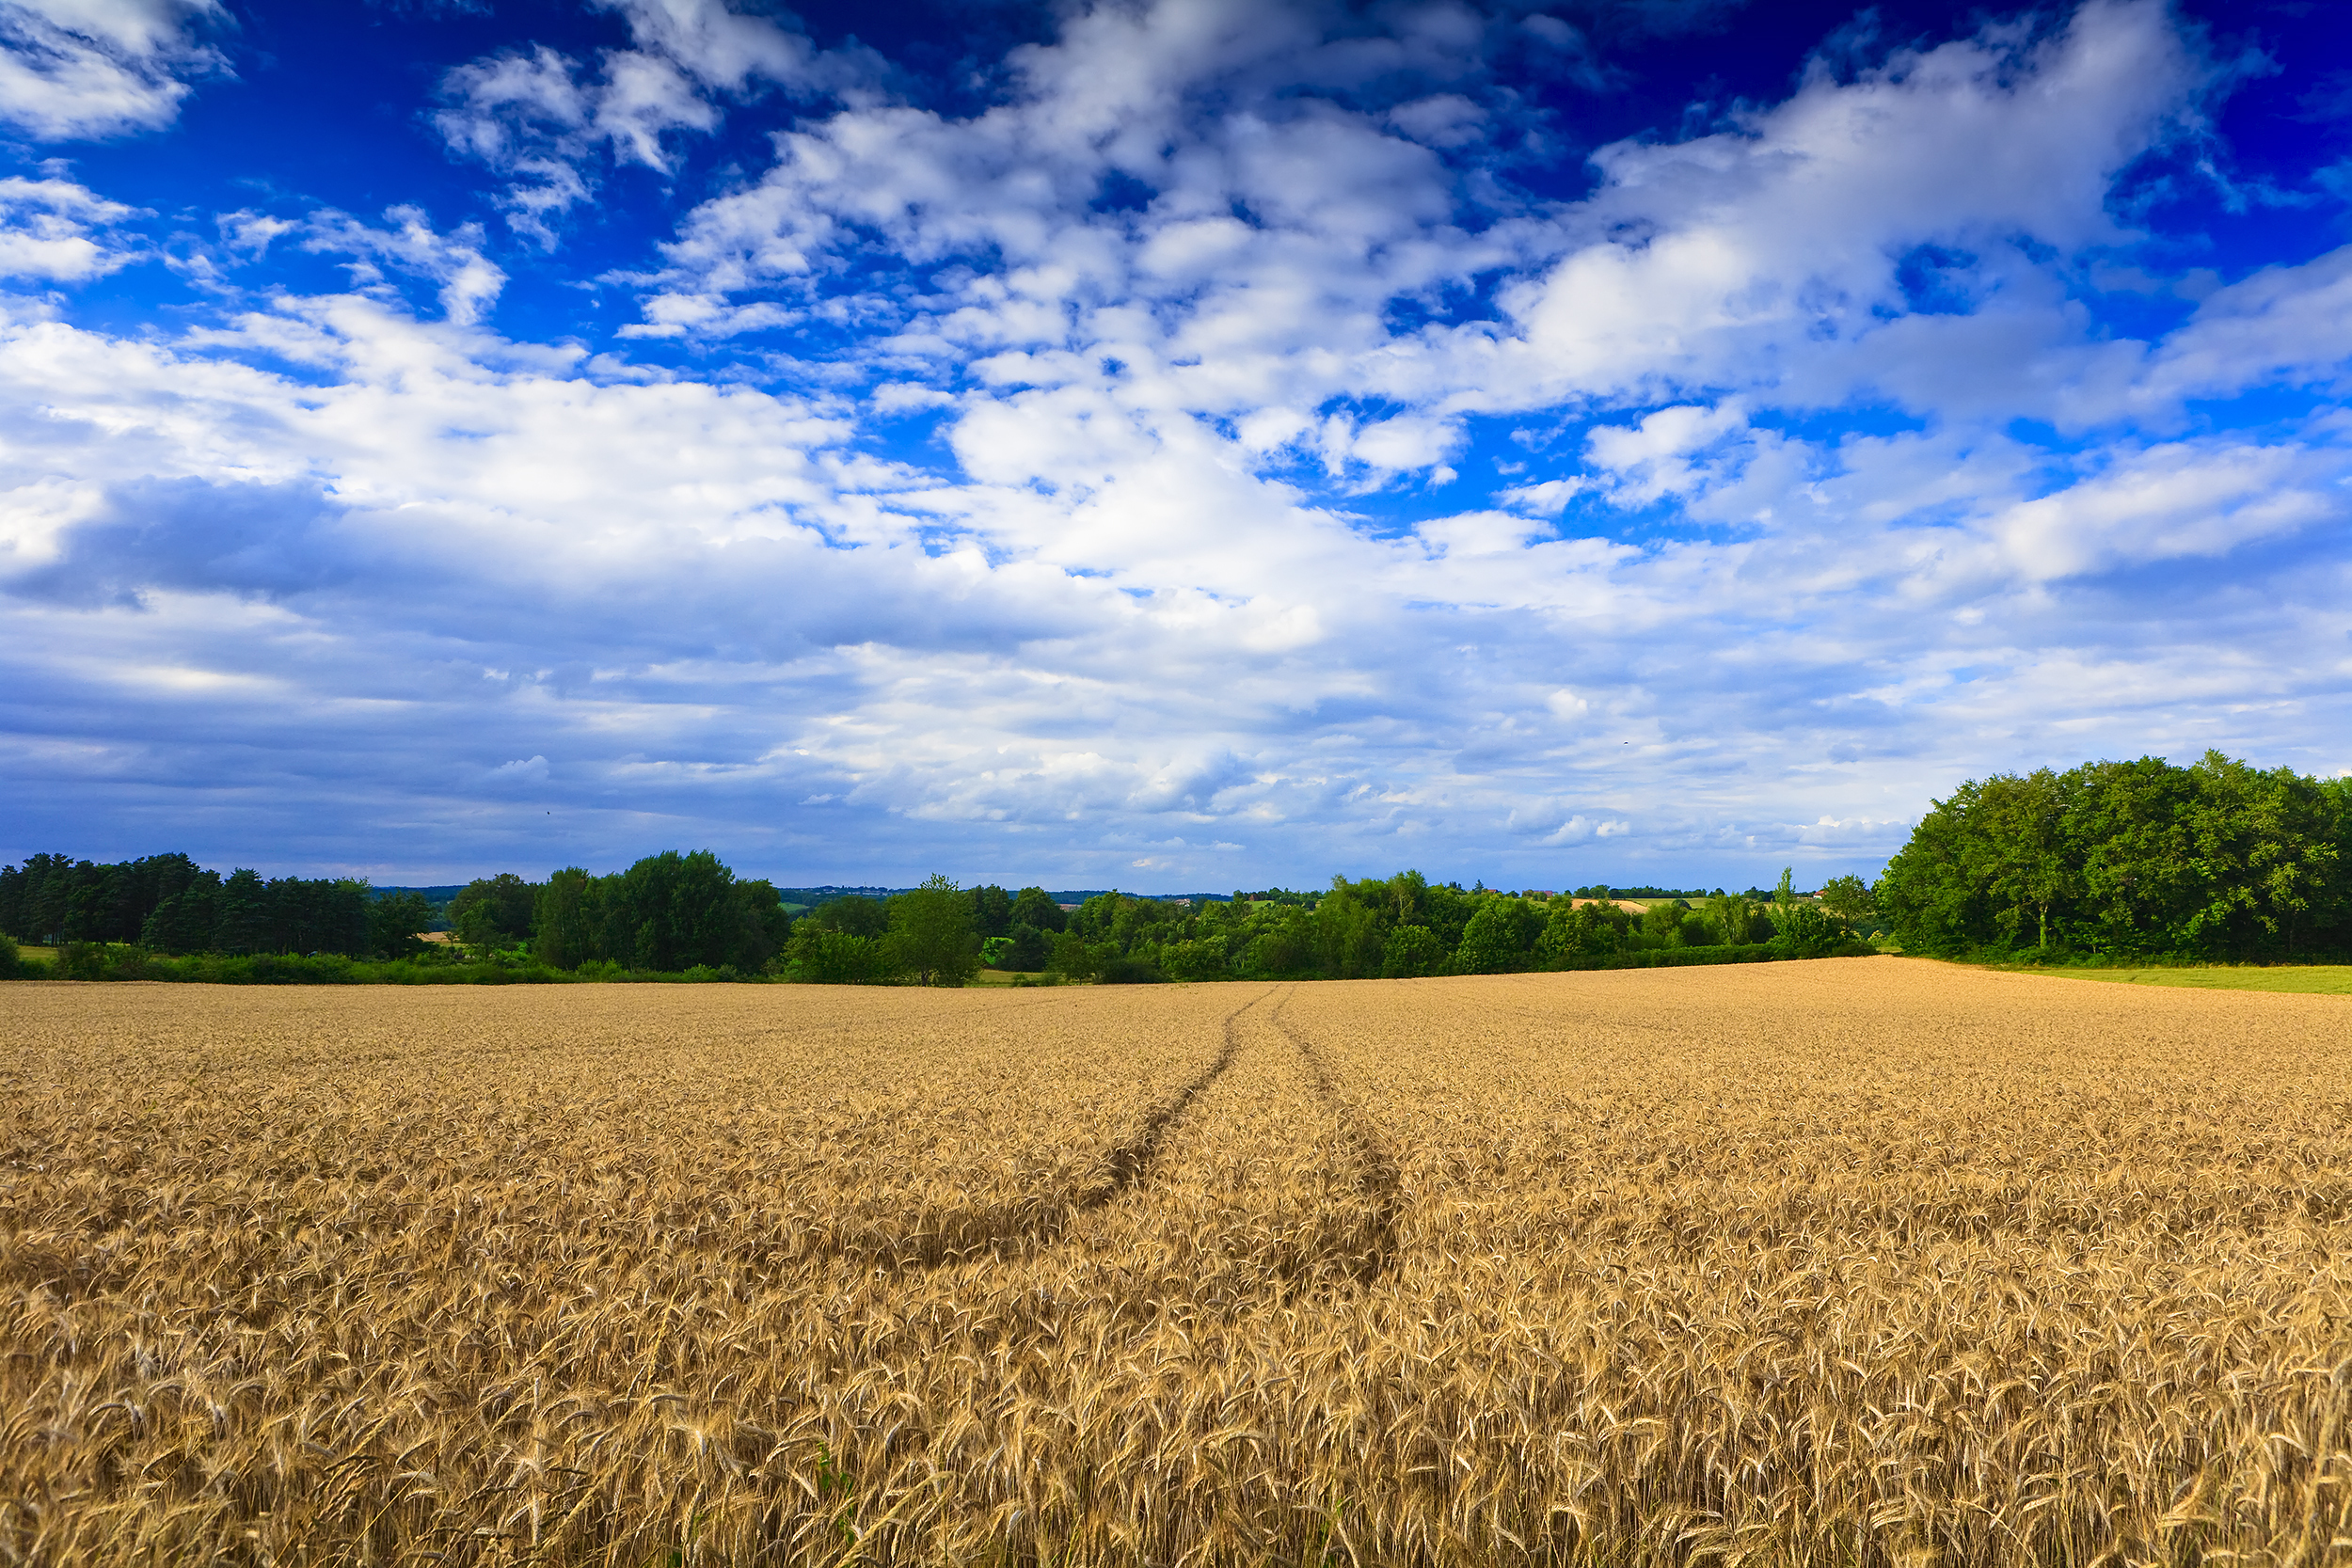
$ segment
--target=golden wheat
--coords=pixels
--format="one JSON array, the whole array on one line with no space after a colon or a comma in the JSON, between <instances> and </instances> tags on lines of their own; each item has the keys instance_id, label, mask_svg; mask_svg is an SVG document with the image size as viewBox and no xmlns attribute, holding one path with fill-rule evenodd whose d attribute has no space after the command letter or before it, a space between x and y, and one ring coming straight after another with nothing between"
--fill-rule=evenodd
<instances>
[{"instance_id":1,"label":"golden wheat","mask_svg":"<svg viewBox=\"0 0 2352 1568\"><path fill-rule=\"evenodd\" d=\"M736 987L404 990L13 985L0 1000L0 1558L29 1562L1200 1563L2352 1561L2352 1001L2328 997L2158 991L1861 958L1754 968L1389 982L961 992Z\"/></svg>"}]
</instances>

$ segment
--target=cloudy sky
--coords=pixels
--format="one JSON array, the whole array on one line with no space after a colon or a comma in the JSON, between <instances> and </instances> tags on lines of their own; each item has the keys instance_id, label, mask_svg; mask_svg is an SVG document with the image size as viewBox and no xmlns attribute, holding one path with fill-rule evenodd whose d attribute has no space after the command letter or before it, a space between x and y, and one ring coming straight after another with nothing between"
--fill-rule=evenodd
<instances>
[{"instance_id":1,"label":"cloudy sky","mask_svg":"<svg viewBox=\"0 0 2352 1568\"><path fill-rule=\"evenodd\" d=\"M751 0L0 0L0 855L189 852L207 863L421 882L704 847L782 882L983 879L1175 892L1391 871L1544 887L1873 873L1932 797L1986 771L2207 748L2330 776L2351 768L2352 46L2328 6L2106 1L2032 10L1709 0L763 4Z\"/></svg>"}]
</instances>

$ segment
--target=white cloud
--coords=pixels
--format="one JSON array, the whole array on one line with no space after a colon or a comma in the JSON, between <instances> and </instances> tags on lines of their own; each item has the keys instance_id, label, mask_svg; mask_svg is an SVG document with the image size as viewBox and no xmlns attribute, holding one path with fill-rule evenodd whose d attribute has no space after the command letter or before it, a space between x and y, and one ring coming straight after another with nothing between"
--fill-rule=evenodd
<instances>
[{"instance_id":1,"label":"white cloud","mask_svg":"<svg viewBox=\"0 0 2352 1568\"><path fill-rule=\"evenodd\" d=\"M201 28L226 20L218 0L0 0L0 119L40 140L89 139L160 128L172 122L190 88L183 79L226 70L220 54L199 41Z\"/></svg>"},{"instance_id":2,"label":"white cloud","mask_svg":"<svg viewBox=\"0 0 2352 1568\"><path fill-rule=\"evenodd\" d=\"M2165 341L2135 392L2135 402L2159 410L2187 397L2229 397L2257 386L2280 384L2341 388L2352 365L2352 246L2342 246L2302 265L2265 267L2241 281L2206 295L2189 323Z\"/></svg>"},{"instance_id":3,"label":"white cloud","mask_svg":"<svg viewBox=\"0 0 2352 1568\"><path fill-rule=\"evenodd\" d=\"M2352 480L2352 453L2215 442L2160 446L2055 494L2008 508L1993 521L1991 532L2014 567L2035 581L2185 557L2218 557L2251 542L2289 534L2325 521L2352 518L2352 499L2343 487Z\"/></svg>"},{"instance_id":4,"label":"white cloud","mask_svg":"<svg viewBox=\"0 0 2352 1568\"><path fill-rule=\"evenodd\" d=\"M753 95L768 85L804 94L849 90L873 73L877 62L868 51L821 52L771 17L739 12L723 0L597 0L603 8L622 12L630 27L633 48L606 51L593 68L544 45L485 56L453 69L444 75L435 122L449 149L509 179L503 203L515 230L552 247L555 221L595 187L596 152L603 148L614 161L668 172L675 162L671 141L677 133L709 134L723 119L723 101Z\"/></svg>"},{"instance_id":5,"label":"white cloud","mask_svg":"<svg viewBox=\"0 0 2352 1568\"><path fill-rule=\"evenodd\" d=\"M115 242L108 230L135 214L133 209L103 198L82 186L59 179L36 180L0 177L0 277L77 283L119 270L135 259L136 252Z\"/></svg>"},{"instance_id":6,"label":"white cloud","mask_svg":"<svg viewBox=\"0 0 2352 1568\"><path fill-rule=\"evenodd\" d=\"M394 206L383 214L391 227L378 229L343 214L328 211L301 226L305 249L351 256L355 282L364 287L380 279L377 262L437 282L442 309L452 323L472 325L504 288L505 274L483 255L481 229L469 223L446 235L435 230L427 214L414 206Z\"/></svg>"},{"instance_id":7,"label":"white cloud","mask_svg":"<svg viewBox=\"0 0 2352 1568\"><path fill-rule=\"evenodd\" d=\"M1589 197L1554 204L1514 194L1498 170L1530 126L1485 71L1489 39L1445 7L1379 10L1380 35L1321 9L1212 0L1070 11L1056 40L1014 52L993 105L961 116L894 100L771 18L682 3L626 7L631 46L590 61L518 49L451 72L438 125L457 153L498 171L516 227L546 237L617 158L674 168L679 145L765 92L796 97L768 166L692 208L639 281L647 362L499 338L487 324L505 279L484 235L419 211L223 218L222 267L301 248L347 260L346 292L232 296L238 314L189 331L117 336L20 303L1 331L0 580L10 596L0 778L153 777L175 801L205 795L226 741L303 775L286 787L549 863L706 841L810 878L951 871L1088 879L1145 860L1172 885L1248 863L1282 877L1410 863L1568 885L1650 864L1802 853L1855 864L1889 847L1926 793L1994 763L2265 737L2312 747L2339 728L2351 596L2340 547L2346 433L2326 414L2277 416L2256 436L2190 425L2184 400L2342 375L2335 259L2217 284L2180 329L2140 343L2085 320L2079 279L2133 245L2106 211L2118 172L2192 110L2212 72L2161 7L2098 3L2030 45L2001 29L1798 87L1705 137L1605 149ZM77 185L24 210L56 225L56 281L126 220ZM1947 299L1930 316L1905 295L1905 257L1934 245ZM1494 414L1525 431L1507 484L1486 478ZM2018 426L2036 418L2088 435L2055 442Z\"/></svg>"},{"instance_id":8,"label":"white cloud","mask_svg":"<svg viewBox=\"0 0 2352 1568\"><path fill-rule=\"evenodd\" d=\"M1981 252L1994 277L2012 268L2017 236L2069 250L2122 237L2105 210L2111 180L2176 123L2208 72L2185 48L2162 4L2091 0L2062 33L2022 53L1994 34L1901 55L1846 82L1819 68L1790 100L1745 114L1736 128L1679 144L1620 143L1595 155L1605 183L1576 215L1594 238L1574 247L1545 278L1508 294L1525 340L1503 357L1542 402L1576 395L1666 397L1700 388L1774 384L1793 357L1826 337L1866 337L1901 299L1897 262L1914 248L1933 244ZM1815 388L1832 402L1846 389Z\"/></svg>"}]
</instances>

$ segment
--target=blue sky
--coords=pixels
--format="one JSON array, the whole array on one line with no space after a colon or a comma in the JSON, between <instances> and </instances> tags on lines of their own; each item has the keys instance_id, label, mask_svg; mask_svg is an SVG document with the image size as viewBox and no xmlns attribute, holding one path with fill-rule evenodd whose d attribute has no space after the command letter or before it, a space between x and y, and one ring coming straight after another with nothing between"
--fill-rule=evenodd
<instances>
[{"instance_id":1,"label":"blue sky","mask_svg":"<svg viewBox=\"0 0 2352 1568\"><path fill-rule=\"evenodd\" d=\"M2323 5L1876 6L1610 0L1566 5L1167 3L772 7L728 0L294 5L216 0L0 0L0 856L188 851L207 863L417 882L707 847L779 881L970 879L1174 891L1418 869L1502 886L1764 881L1877 869L1932 796L1986 771L2209 748L2331 777L2352 768L2352 33Z\"/></svg>"}]
</instances>

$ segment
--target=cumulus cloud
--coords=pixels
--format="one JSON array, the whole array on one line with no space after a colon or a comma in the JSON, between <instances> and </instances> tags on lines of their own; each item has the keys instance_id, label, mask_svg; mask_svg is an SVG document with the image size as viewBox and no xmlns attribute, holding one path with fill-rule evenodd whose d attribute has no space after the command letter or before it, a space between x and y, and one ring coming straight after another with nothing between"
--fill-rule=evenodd
<instances>
[{"instance_id":1,"label":"cumulus cloud","mask_svg":"<svg viewBox=\"0 0 2352 1568\"><path fill-rule=\"evenodd\" d=\"M364 288L381 281L385 266L435 283L444 313L451 322L470 326L498 296L505 283L505 273L483 255L480 226L468 224L448 234L437 232L422 209L403 205L387 210L385 227L373 226L345 214L327 211L298 226L306 250L353 257L349 265L355 282Z\"/></svg>"},{"instance_id":2,"label":"cumulus cloud","mask_svg":"<svg viewBox=\"0 0 2352 1568\"><path fill-rule=\"evenodd\" d=\"M1629 864L1860 863L1892 847L1926 792L1993 762L2271 740L2324 749L2346 675L2343 530L2348 433L2325 407L2217 427L2207 405L2254 388L2328 392L2346 368L2338 254L2219 280L2163 331L2090 320L2083 279L2139 257L2110 199L2125 171L2192 120L2217 72L2162 6L2099 0L2039 30L2014 25L1833 67L1692 136L1604 147L1582 196L1539 200L1506 178L1531 127L1491 62L1532 38L1583 59L1576 30L1433 5L1378 10L1200 0L1069 11L1055 37L997 61L1002 90L969 113L891 95L872 63L829 57L779 20L708 2L623 5L630 45L590 59L522 44L449 73L436 123L455 152L496 172L515 228L545 240L618 160L675 170L680 140L773 98L773 161L693 199L636 276L639 319L593 349L499 338L489 313L508 281L489 237L418 209L223 218L222 266L315 253L342 261L347 288L241 294L197 328L128 336L20 302L0 331L0 583L18 635L0 657L0 779L157 780L169 800L215 799L224 736L286 772L284 788L471 846L601 863L662 843L713 843L794 875L1224 878L1238 859L1276 874L1521 868L1547 886L1608 879ZM17 182L8 231L48 236L43 288L119 265L126 215L80 187Z\"/></svg>"},{"instance_id":3,"label":"cumulus cloud","mask_svg":"<svg viewBox=\"0 0 2352 1568\"><path fill-rule=\"evenodd\" d=\"M52 141L103 137L169 125L190 89L187 80L227 69L220 53L200 41L203 29L226 21L219 0L7 0L0 4L0 119L38 139Z\"/></svg>"},{"instance_id":4,"label":"cumulus cloud","mask_svg":"<svg viewBox=\"0 0 2352 1568\"><path fill-rule=\"evenodd\" d=\"M114 227L135 214L129 207L102 198L81 185L58 179L34 180L0 177L0 277L77 283L119 270L135 258L136 250L115 240Z\"/></svg>"},{"instance_id":5,"label":"cumulus cloud","mask_svg":"<svg viewBox=\"0 0 2352 1568\"><path fill-rule=\"evenodd\" d=\"M723 0L600 0L600 8L626 17L633 47L605 51L593 65L543 45L501 53L454 67L443 78L434 122L452 152L485 165L509 181L503 200L511 225L548 246L556 243L555 220L591 193L599 155L667 173L675 161L673 139L679 133L707 134L720 124L725 103L773 86L803 93L840 90L872 73L871 55L858 50L821 52L772 17L739 12Z\"/></svg>"}]
</instances>

